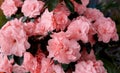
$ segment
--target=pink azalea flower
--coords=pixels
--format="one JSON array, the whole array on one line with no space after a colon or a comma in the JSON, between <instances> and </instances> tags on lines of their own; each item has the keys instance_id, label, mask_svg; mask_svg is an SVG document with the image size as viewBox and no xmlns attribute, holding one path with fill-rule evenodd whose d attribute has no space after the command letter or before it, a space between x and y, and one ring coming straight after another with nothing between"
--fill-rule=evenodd
<instances>
[{"instance_id":1,"label":"pink azalea flower","mask_svg":"<svg viewBox=\"0 0 120 73\"><path fill-rule=\"evenodd\" d=\"M40 63L42 59L43 57L44 59L45 55L41 50L39 47L38 50L35 56L36 57L38 62Z\"/></svg>"},{"instance_id":2,"label":"pink azalea flower","mask_svg":"<svg viewBox=\"0 0 120 73\"><path fill-rule=\"evenodd\" d=\"M97 32L94 27L92 23L90 26L90 28L88 34L88 41L89 41L91 45L95 44L96 41L95 40L93 34L94 36Z\"/></svg>"},{"instance_id":3,"label":"pink azalea flower","mask_svg":"<svg viewBox=\"0 0 120 73\"><path fill-rule=\"evenodd\" d=\"M82 61L76 64L75 67L75 72L73 73L107 73L107 72L104 67L102 61L98 61L94 62L90 60L86 61Z\"/></svg>"},{"instance_id":4,"label":"pink azalea flower","mask_svg":"<svg viewBox=\"0 0 120 73\"><path fill-rule=\"evenodd\" d=\"M55 30L64 30L68 25L68 20L69 22L68 16L70 13L70 12L67 8L63 3L59 3L61 4L58 4L54 11L54 18L56 22L55 28L57 29Z\"/></svg>"},{"instance_id":5,"label":"pink azalea flower","mask_svg":"<svg viewBox=\"0 0 120 73\"><path fill-rule=\"evenodd\" d=\"M12 0L4 0L4 1L1 6L1 10L2 9L5 16L9 17L17 12L17 8L14 1Z\"/></svg>"},{"instance_id":6,"label":"pink azalea flower","mask_svg":"<svg viewBox=\"0 0 120 73\"><path fill-rule=\"evenodd\" d=\"M38 67L39 65L40 67L39 63L38 63L36 58L32 56L33 55L28 52L25 52L24 55L24 60L22 65L26 70L31 72L32 73L39 73L37 72L36 71Z\"/></svg>"},{"instance_id":7,"label":"pink azalea flower","mask_svg":"<svg viewBox=\"0 0 120 73\"><path fill-rule=\"evenodd\" d=\"M83 5L78 3L73 0L71 0L74 6L75 11L80 15L84 13L86 10L87 9L85 5L88 3L82 2L85 4ZM85 1L86 1L87 0L85 0ZM83 1L83 0L82 0L82 1Z\"/></svg>"},{"instance_id":8,"label":"pink azalea flower","mask_svg":"<svg viewBox=\"0 0 120 73\"><path fill-rule=\"evenodd\" d=\"M17 56L22 56L23 54L26 50L27 49L30 47L30 44L28 43L26 34L24 30L23 25L21 22L16 19L9 21L1 28L0 33L0 40L1 52L7 55L9 55L13 54Z\"/></svg>"},{"instance_id":9,"label":"pink azalea flower","mask_svg":"<svg viewBox=\"0 0 120 73\"><path fill-rule=\"evenodd\" d=\"M63 30L68 26L68 22L69 20L67 15L66 15L62 12L60 13L58 13L54 14L54 16L56 23L56 27L55 25L56 30Z\"/></svg>"},{"instance_id":10,"label":"pink azalea flower","mask_svg":"<svg viewBox=\"0 0 120 73\"><path fill-rule=\"evenodd\" d=\"M41 62L41 73L65 73L61 67L60 65L54 65L53 61L48 58L43 58Z\"/></svg>"},{"instance_id":11,"label":"pink azalea flower","mask_svg":"<svg viewBox=\"0 0 120 73\"><path fill-rule=\"evenodd\" d=\"M88 60L90 61L82 61L76 64L75 67L75 72L73 73L97 73L93 65L94 65L92 61Z\"/></svg>"},{"instance_id":12,"label":"pink azalea flower","mask_svg":"<svg viewBox=\"0 0 120 73\"><path fill-rule=\"evenodd\" d=\"M13 64L12 72L17 73L21 73L30 72L28 71L22 66L20 66L16 64L14 66Z\"/></svg>"},{"instance_id":13,"label":"pink azalea flower","mask_svg":"<svg viewBox=\"0 0 120 73\"><path fill-rule=\"evenodd\" d=\"M13 72L16 73L23 73L27 72L36 73L40 73L41 65L41 61L43 57L44 59L44 55L39 49L35 57L31 56L33 55L28 52L25 52L24 55L24 60L22 65L21 66L17 65L18 64L13 65Z\"/></svg>"},{"instance_id":14,"label":"pink azalea flower","mask_svg":"<svg viewBox=\"0 0 120 73\"><path fill-rule=\"evenodd\" d=\"M61 65L54 65L52 66L55 73L65 73L62 68Z\"/></svg>"},{"instance_id":15,"label":"pink azalea flower","mask_svg":"<svg viewBox=\"0 0 120 73\"><path fill-rule=\"evenodd\" d=\"M28 23L24 23L24 26L23 24L26 34L28 35L26 36L31 36L35 34L36 23L32 22L26 22Z\"/></svg>"},{"instance_id":16,"label":"pink azalea flower","mask_svg":"<svg viewBox=\"0 0 120 73\"><path fill-rule=\"evenodd\" d=\"M53 61L52 61L48 58L43 58L41 62L41 73L51 73L55 71L52 69Z\"/></svg>"},{"instance_id":17,"label":"pink azalea flower","mask_svg":"<svg viewBox=\"0 0 120 73\"><path fill-rule=\"evenodd\" d=\"M59 13L60 12L61 13L62 12L66 15L68 16L70 13L69 9L67 8L64 2L61 2L61 4L60 2L54 10L53 9L54 13Z\"/></svg>"},{"instance_id":18,"label":"pink azalea flower","mask_svg":"<svg viewBox=\"0 0 120 73\"><path fill-rule=\"evenodd\" d=\"M22 7L22 11L25 16L28 17L32 18L33 17L37 17L35 16L40 15L40 13L44 5L45 4L41 1L33 0L25 0Z\"/></svg>"},{"instance_id":19,"label":"pink azalea flower","mask_svg":"<svg viewBox=\"0 0 120 73\"><path fill-rule=\"evenodd\" d=\"M0 53L0 72L11 73L12 71L12 62L8 60L7 56L3 55Z\"/></svg>"},{"instance_id":20,"label":"pink azalea flower","mask_svg":"<svg viewBox=\"0 0 120 73\"><path fill-rule=\"evenodd\" d=\"M36 25L35 33L39 35L46 35L49 31L53 31L54 29L54 25L53 16L53 12L49 12L47 8L41 17L40 22L37 24Z\"/></svg>"},{"instance_id":21,"label":"pink azalea flower","mask_svg":"<svg viewBox=\"0 0 120 73\"><path fill-rule=\"evenodd\" d=\"M89 4L89 0L81 0L82 4L82 5L87 6Z\"/></svg>"},{"instance_id":22,"label":"pink azalea flower","mask_svg":"<svg viewBox=\"0 0 120 73\"><path fill-rule=\"evenodd\" d=\"M87 8L87 9L84 14L86 18L87 18L91 21L94 21L101 17L105 17L104 16L102 12L100 12L100 10L93 8L95 9L91 8Z\"/></svg>"},{"instance_id":23,"label":"pink azalea flower","mask_svg":"<svg viewBox=\"0 0 120 73\"><path fill-rule=\"evenodd\" d=\"M88 54L85 48L84 48L82 52L81 51L81 56L79 60L78 61L78 62L75 66L75 72L73 73L107 73L107 72L103 65L103 62L100 60L97 61L95 57L94 51L92 49L90 53L91 54Z\"/></svg>"},{"instance_id":24,"label":"pink azalea flower","mask_svg":"<svg viewBox=\"0 0 120 73\"><path fill-rule=\"evenodd\" d=\"M107 18L102 17L98 19L94 24L94 26L96 30L98 35L98 39L99 41L103 41L104 43L108 43L110 40L111 38L113 41L117 41L119 39L117 33L116 26L114 21L111 20L113 19Z\"/></svg>"},{"instance_id":25,"label":"pink azalea flower","mask_svg":"<svg viewBox=\"0 0 120 73\"><path fill-rule=\"evenodd\" d=\"M94 51L92 49L90 53L91 54L88 54L85 48L84 48L82 52L81 53L80 61L79 59L78 62L75 66L75 72L73 73L107 73L107 72L103 65L103 62L100 60L97 61L95 57Z\"/></svg>"},{"instance_id":26,"label":"pink azalea flower","mask_svg":"<svg viewBox=\"0 0 120 73\"><path fill-rule=\"evenodd\" d=\"M81 53L81 56L79 61L88 61L86 60L96 61L96 58L93 50L92 49L89 55L87 52L85 47Z\"/></svg>"},{"instance_id":27,"label":"pink azalea flower","mask_svg":"<svg viewBox=\"0 0 120 73\"><path fill-rule=\"evenodd\" d=\"M103 63L101 60L97 60L99 61L94 62L94 67L96 71L96 73L107 73L107 70L104 68Z\"/></svg>"},{"instance_id":28,"label":"pink azalea flower","mask_svg":"<svg viewBox=\"0 0 120 73\"><path fill-rule=\"evenodd\" d=\"M41 72L40 68L41 70L41 63L42 59L46 56L45 55L40 49L41 48L39 48L35 56L35 58L36 58L38 63L37 67L35 71L35 73L40 73Z\"/></svg>"},{"instance_id":29,"label":"pink azalea flower","mask_svg":"<svg viewBox=\"0 0 120 73\"><path fill-rule=\"evenodd\" d=\"M91 23L90 25L89 19L88 21L85 17L78 17L78 18L72 21L68 27L67 32L66 30L66 34L67 34L69 39L74 39L78 41L79 40L81 40L85 43L89 42L88 41L88 34L90 27Z\"/></svg>"},{"instance_id":30,"label":"pink azalea flower","mask_svg":"<svg viewBox=\"0 0 120 73\"><path fill-rule=\"evenodd\" d=\"M52 58L54 58L52 59L59 61L57 62L69 64L70 62L74 62L79 59L80 55L79 50L80 52L80 45L76 42L78 41L72 40L68 40L70 39L66 38L66 36L64 32L58 32L60 33L55 33L52 35L50 36L53 38L48 41L48 45L47 48L49 52L49 56L47 57Z\"/></svg>"},{"instance_id":31,"label":"pink azalea flower","mask_svg":"<svg viewBox=\"0 0 120 73\"><path fill-rule=\"evenodd\" d=\"M22 0L12 0L16 3L15 4L17 7L21 7L23 3Z\"/></svg>"}]
</instances>

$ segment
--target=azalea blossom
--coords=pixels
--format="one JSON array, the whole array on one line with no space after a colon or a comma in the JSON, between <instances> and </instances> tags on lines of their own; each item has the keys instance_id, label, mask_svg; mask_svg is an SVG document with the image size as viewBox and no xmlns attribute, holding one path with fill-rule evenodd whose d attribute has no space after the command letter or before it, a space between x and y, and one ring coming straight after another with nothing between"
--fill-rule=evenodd
<instances>
[{"instance_id":1,"label":"azalea blossom","mask_svg":"<svg viewBox=\"0 0 120 73\"><path fill-rule=\"evenodd\" d=\"M85 47L81 53L81 56L79 60L77 61L88 61L86 60L96 61L96 58L93 50L92 49L88 55L88 53Z\"/></svg>"},{"instance_id":2,"label":"azalea blossom","mask_svg":"<svg viewBox=\"0 0 120 73\"><path fill-rule=\"evenodd\" d=\"M47 33L54 30L54 23L55 23L53 19L53 12L49 12L47 8L44 13L42 15L39 23L37 24L36 25L35 33L41 35L47 35Z\"/></svg>"},{"instance_id":3,"label":"azalea blossom","mask_svg":"<svg viewBox=\"0 0 120 73\"><path fill-rule=\"evenodd\" d=\"M9 55L13 54L17 56L22 56L23 54L26 50L27 49L31 46L30 45L27 40L28 37L27 36L25 31L24 30L22 22L21 23L18 19L14 19L14 20L9 21L1 28L0 33L0 42L1 52L5 54L5 55Z\"/></svg>"},{"instance_id":4,"label":"azalea blossom","mask_svg":"<svg viewBox=\"0 0 120 73\"><path fill-rule=\"evenodd\" d=\"M43 58L41 62L41 73L65 73L61 67L60 65L54 65L53 61L51 59L47 58Z\"/></svg>"},{"instance_id":5,"label":"azalea blossom","mask_svg":"<svg viewBox=\"0 0 120 73\"><path fill-rule=\"evenodd\" d=\"M17 8L14 1L12 0L4 0L4 1L1 6L1 10L2 9L5 16L9 17L16 13L17 12Z\"/></svg>"},{"instance_id":6,"label":"azalea blossom","mask_svg":"<svg viewBox=\"0 0 120 73\"><path fill-rule=\"evenodd\" d=\"M104 68L103 63L101 60L96 60L95 55L93 50L91 50L90 54L88 54L85 48L84 48L82 52L81 51L81 56L79 60L78 61L78 62L75 66L75 72L72 73L107 73L107 70Z\"/></svg>"},{"instance_id":7,"label":"azalea blossom","mask_svg":"<svg viewBox=\"0 0 120 73\"><path fill-rule=\"evenodd\" d=\"M84 2L82 2L83 4L83 5L78 3L73 0L70 1L73 3L75 11L80 15L82 15L86 10L87 9L86 6L87 3L85 2L84 1L84 0L81 0ZM86 0L85 0L85 1L88 1Z\"/></svg>"},{"instance_id":8,"label":"azalea blossom","mask_svg":"<svg viewBox=\"0 0 120 73\"><path fill-rule=\"evenodd\" d=\"M16 7L21 7L23 3L22 0L13 0L15 3Z\"/></svg>"},{"instance_id":9,"label":"azalea blossom","mask_svg":"<svg viewBox=\"0 0 120 73\"><path fill-rule=\"evenodd\" d=\"M56 8L55 8L53 12L54 14L54 19L56 23L54 26L56 30L64 30L69 24L68 25L69 20L68 17L70 14L70 12L63 2L61 3L59 3Z\"/></svg>"},{"instance_id":10,"label":"azalea blossom","mask_svg":"<svg viewBox=\"0 0 120 73\"><path fill-rule=\"evenodd\" d=\"M40 66L37 60L37 58L33 57L32 54L28 53L30 52L25 52L24 55L24 60L22 66L29 72L33 73L37 73L36 71L38 67L39 66Z\"/></svg>"},{"instance_id":11,"label":"azalea blossom","mask_svg":"<svg viewBox=\"0 0 120 73\"><path fill-rule=\"evenodd\" d=\"M104 17L103 13L99 10L94 8L87 8L84 14L86 18L87 18L91 21L95 21L101 17Z\"/></svg>"},{"instance_id":12,"label":"azalea blossom","mask_svg":"<svg viewBox=\"0 0 120 73\"><path fill-rule=\"evenodd\" d=\"M24 23L23 26L25 31L27 35L27 36L31 36L35 34L36 24L38 23L30 22L26 22L28 23Z\"/></svg>"},{"instance_id":13,"label":"azalea blossom","mask_svg":"<svg viewBox=\"0 0 120 73\"><path fill-rule=\"evenodd\" d=\"M23 73L28 72L25 68L25 67L17 65L16 63L14 66L13 64L12 71L12 72L17 73Z\"/></svg>"},{"instance_id":14,"label":"azalea blossom","mask_svg":"<svg viewBox=\"0 0 120 73\"><path fill-rule=\"evenodd\" d=\"M107 72L103 66L103 63L100 61L92 62L94 61L89 60L87 61L82 61L75 65L75 72L72 73L107 73Z\"/></svg>"},{"instance_id":15,"label":"azalea blossom","mask_svg":"<svg viewBox=\"0 0 120 73\"><path fill-rule=\"evenodd\" d=\"M58 32L60 33L53 33L55 34L51 35L52 39L51 38L48 42L47 50L49 51L49 56L47 57L52 58L54 58L52 59L59 61L57 62L69 64L70 62L74 62L79 59L80 55L79 50L80 52L80 45L76 42L78 41L73 40L69 40L66 36L67 35L63 32Z\"/></svg>"},{"instance_id":16,"label":"azalea blossom","mask_svg":"<svg viewBox=\"0 0 120 73\"><path fill-rule=\"evenodd\" d=\"M12 71L12 61L9 61L7 57L8 56L6 56L1 53L0 54L0 72L2 72L11 73Z\"/></svg>"},{"instance_id":17,"label":"azalea blossom","mask_svg":"<svg viewBox=\"0 0 120 73\"><path fill-rule=\"evenodd\" d=\"M68 27L67 31L66 32L67 36L69 39L73 39L79 41L77 40L81 40L85 43L89 42L88 41L88 34L90 27L91 24L90 24L89 20L84 17L78 17L77 19L72 21Z\"/></svg>"},{"instance_id":18,"label":"azalea blossom","mask_svg":"<svg viewBox=\"0 0 120 73\"><path fill-rule=\"evenodd\" d=\"M33 17L37 17L35 16L40 15L40 13L42 9L42 8L44 5L45 4L41 1L33 0L25 0L22 6L22 11L25 16L28 17L32 18Z\"/></svg>"},{"instance_id":19,"label":"azalea blossom","mask_svg":"<svg viewBox=\"0 0 120 73\"><path fill-rule=\"evenodd\" d=\"M87 6L89 4L89 0L81 0L82 4L82 5Z\"/></svg>"},{"instance_id":20,"label":"azalea blossom","mask_svg":"<svg viewBox=\"0 0 120 73\"><path fill-rule=\"evenodd\" d=\"M98 40L100 41L104 41L102 42L108 43L112 38L113 41L117 41L119 38L117 34L116 26L114 21L111 20L113 19L102 17L100 18L94 23L94 28L96 29L98 36Z\"/></svg>"}]
</instances>

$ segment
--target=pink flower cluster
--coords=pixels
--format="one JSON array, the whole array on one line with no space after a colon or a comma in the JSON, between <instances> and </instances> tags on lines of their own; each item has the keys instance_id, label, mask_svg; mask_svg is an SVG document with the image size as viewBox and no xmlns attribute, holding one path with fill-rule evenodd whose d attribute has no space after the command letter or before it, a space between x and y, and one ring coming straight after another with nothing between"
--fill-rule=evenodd
<instances>
[{"instance_id":1,"label":"pink flower cluster","mask_svg":"<svg viewBox=\"0 0 120 73\"><path fill-rule=\"evenodd\" d=\"M51 38L48 42L47 50L49 51L49 56L48 57L52 58L53 56L53 59L59 61L60 63L64 63L69 64L70 62L74 62L80 58L80 52L79 54L80 49L80 45L76 42L78 41L73 40L69 40L66 36L64 32L60 32L58 33L53 33L55 34L51 35L52 39Z\"/></svg>"},{"instance_id":2,"label":"pink flower cluster","mask_svg":"<svg viewBox=\"0 0 120 73\"><path fill-rule=\"evenodd\" d=\"M33 17L37 17L35 16L40 15L40 13L43 7L44 3L42 1L32 0L25 0L22 6L22 11L25 16L28 17L32 18Z\"/></svg>"},{"instance_id":3,"label":"pink flower cluster","mask_svg":"<svg viewBox=\"0 0 120 73\"><path fill-rule=\"evenodd\" d=\"M80 59L79 59L77 64L75 66L75 72L73 73L107 73L107 72L104 67L103 64L104 63L100 60L96 60L95 57L93 49L90 53L90 54L87 53L85 49L80 53L82 54Z\"/></svg>"},{"instance_id":4,"label":"pink flower cluster","mask_svg":"<svg viewBox=\"0 0 120 73\"><path fill-rule=\"evenodd\" d=\"M27 36L23 26L23 23L18 20L19 19L16 19L9 21L1 28L0 33L0 40L1 52L4 54L9 55L14 54L18 56L22 56L23 54L26 50L27 49L31 46L30 45L27 40L28 38L28 36Z\"/></svg>"},{"instance_id":5,"label":"pink flower cluster","mask_svg":"<svg viewBox=\"0 0 120 73\"><path fill-rule=\"evenodd\" d=\"M15 5L15 1L11 0L5 0L1 6L1 10L2 9L4 14L9 17L17 12L17 6Z\"/></svg>"},{"instance_id":6,"label":"pink flower cluster","mask_svg":"<svg viewBox=\"0 0 120 73\"><path fill-rule=\"evenodd\" d=\"M107 43L112 39L113 41L117 41L119 39L117 33L116 27L114 22L112 19L104 17L103 13L99 11L101 10L85 7L89 4L89 0L82 0L82 4L80 4L73 0L71 0L75 8L74 8L78 15L76 18L70 19L69 20L69 16L71 13L67 7L66 6L64 2L60 2L53 11L49 12L47 8L44 9L44 5L45 3L40 0L24 0L26 1L18 0L4 0L3 4L1 5L1 9L2 9L5 16L9 17L16 14L17 11L19 7L21 8L21 12L25 16L21 16L21 18L14 18L13 20L9 20L0 30L0 72L13 73L11 72L18 73L23 73L27 72L34 73L65 73L65 72L62 67L62 64L69 64L72 62L78 62L75 66L75 71L71 71L71 73L107 73L107 70L104 68L103 63L101 60L96 60L93 49L89 55L87 52L85 47L81 52L81 44L77 42L81 40L84 44L90 42L92 46L96 41L93 37L96 33L99 41L103 41L101 42ZM7 57L9 55L13 55L21 57L25 57L24 58L22 65L18 65L13 58L9 60ZM25 17L30 18L28 19L34 18L34 21L32 21L28 20L24 22L21 20ZM27 50L31 49L32 47L32 51L38 49L34 56L30 51ZM40 40L45 40L41 42L44 43L46 39L47 41L45 44L43 44L41 44ZM48 40L46 38L47 36L51 36ZM56 64L53 62L55 61L59 62ZM30 41L29 39L35 40L31 42ZM30 37L32 37L37 37L34 39ZM47 47L45 48L46 47L43 48L44 45ZM37 44L37 48L36 47L36 42Z\"/></svg>"}]
</instances>

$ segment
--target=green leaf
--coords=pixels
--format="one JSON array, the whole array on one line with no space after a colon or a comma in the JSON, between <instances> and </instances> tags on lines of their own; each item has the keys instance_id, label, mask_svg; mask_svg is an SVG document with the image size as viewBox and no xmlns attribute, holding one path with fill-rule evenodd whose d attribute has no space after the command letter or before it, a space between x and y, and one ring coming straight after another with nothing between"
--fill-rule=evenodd
<instances>
[{"instance_id":1,"label":"green leaf","mask_svg":"<svg viewBox=\"0 0 120 73\"><path fill-rule=\"evenodd\" d=\"M69 10L73 13L74 13L74 6L70 0L64 0L65 3Z\"/></svg>"},{"instance_id":2,"label":"green leaf","mask_svg":"<svg viewBox=\"0 0 120 73\"><path fill-rule=\"evenodd\" d=\"M86 43L85 46L88 54L90 54L91 50L91 44L90 43Z\"/></svg>"},{"instance_id":3,"label":"green leaf","mask_svg":"<svg viewBox=\"0 0 120 73\"><path fill-rule=\"evenodd\" d=\"M77 3L82 4L81 0L75 0Z\"/></svg>"},{"instance_id":4,"label":"green leaf","mask_svg":"<svg viewBox=\"0 0 120 73\"><path fill-rule=\"evenodd\" d=\"M105 5L105 8L106 10L111 8L118 7L119 7L119 5L115 0L111 0L110 2Z\"/></svg>"},{"instance_id":5,"label":"green leaf","mask_svg":"<svg viewBox=\"0 0 120 73\"><path fill-rule=\"evenodd\" d=\"M23 22L23 23L27 21L28 17L26 17L24 16L21 21Z\"/></svg>"},{"instance_id":6,"label":"green leaf","mask_svg":"<svg viewBox=\"0 0 120 73\"><path fill-rule=\"evenodd\" d=\"M0 29L7 21L6 17L4 15L0 9Z\"/></svg>"},{"instance_id":7,"label":"green leaf","mask_svg":"<svg viewBox=\"0 0 120 73\"><path fill-rule=\"evenodd\" d=\"M117 68L113 63L108 60L104 58L100 58L103 62L104 64L105 69L106 68L108 73L120 73L120 69Z\"/></svg>"},{"instance_id":8,"label":"green leaf","mask_svg":"<svg viewBox=\"0 0 120 73\"><path fill-rule=\"evenodd\" d=\"M54 64L56 65L60 63L56 60L54 60Z\"/></svg>"},{"instance_id":9,"label":"green leaf","mask_svg":"<svg viewBox=\"0 0 120 73\"><path fill-rule=\"evenodd\" d=\"M65 72L69 66L68 64L62 64L62 67Z\"/></svg>"},{"instance_id":10,"label":"green leaf","mask_svg":"<svg viewBox=\"0 0 120 73\"><path fill-rule=\"evenodd\" d=\"M22 65L24 59L23 55L22 57L15 56L14 54L14 59L15 63L19 64L17 65Z\"/></svg>"},{"instance_id":11,"label":"green leaf","mask_svg":"<svg viewBox=\"0 0 120 73\"><path fill-rule=\"evenodd\" d=\"M34 18L30 18L30 22L34 22L36 20Z\"/></svg>"},{"instance_id":12,"label":"green leaf","mask_svg":"<svg viewBox=\"0 0 120 73\"><path fill-rule=\"evenodd\" d=\"M44 8L45 7L48 7L49 12L50 12L56 7L59 2L59 0L48 0L45 4Z\"/></svg>"},{"instance_id":13,"label":"green leaf","mask_svg":"<svg viewBox=\"0 0 120 73\"><path fill-rule=\"evenodd\" d=\"M7 56L9 60L13 59L14 57L14 55L9 55Z\"/></svg>"},{"instance_id":14,"label":"green leaf","mask_svg":"<svg viewBox=\"0 0 120 73\"><path fill-rule=\"evenodd\" d=\"M109 57L111 58L113 62L116 67L120 68L120 47L112 47L114 48L105 49L105 52L108 56Z\"/></svg>"},{"instance_id":15,"label":"green leaf","mask_svg":"<svg viewBox=\"0 0 120 73\"><path fill-rule=\"evenodd\" d=\"M105 47L103 50L96 55L96 57L98 60L102 60L104 64L105 69L106 67L107 73L120 73L120 67L116 65L116 61L114 61L115 58L114 57L115 53L120 50L118 49L120 48L116 49L114 47L112 51L112 47L110 51L109 49L111 48L106 49L108 48L105 49ZM120 59L120 55L118 56ZM115 56L116 57L117 59L117 56ZM119 60L119 62L120 62L120 61Z\"/></svg>"},{"instance_id":16,"label":"green leaf","mask_svg":"<svg viewBox=\"0 0 120 73\"><path fill-rule=\"evenodd\" d=\"M101 47L101 43L97 42L93 45L93 49L96 55L100 53L102 51L103 47L102 45Z\"/></svg>"},{"instance_id":17,"label":"green leaf","mask_svg":"<svg viewBox=\"0 0 120 73\"><path fill-rule=\"evenodd\" d=\"M116 25L117 26L117 30L119 37L120 35L120 24Z\"/></svg>"}]
</instances>

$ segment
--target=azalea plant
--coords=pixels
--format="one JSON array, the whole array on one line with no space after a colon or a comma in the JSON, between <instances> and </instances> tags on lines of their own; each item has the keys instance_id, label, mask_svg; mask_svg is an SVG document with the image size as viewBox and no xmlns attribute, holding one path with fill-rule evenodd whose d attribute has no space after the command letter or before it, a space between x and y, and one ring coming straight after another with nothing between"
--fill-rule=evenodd
<instances>
[{"instance_id":1,"label":"azalea plant","mask_svg":"<svg viewBox=\"0 0 120 73\"><path fill-rule=\"evenodd\" d=\"M93 0L37 0L4 0L1 5L1 9L6 18L7 19L3 18L6 20L4 24L1 28L0 31L0 73L119 73L120 71L120 59L119 49L120 51L119 44L119 36L117 32L116 25L116 24L112 19L101 12L102 10L100 6L101 5L95 5L91 1Z\"/></svg>"}]
</instances>

